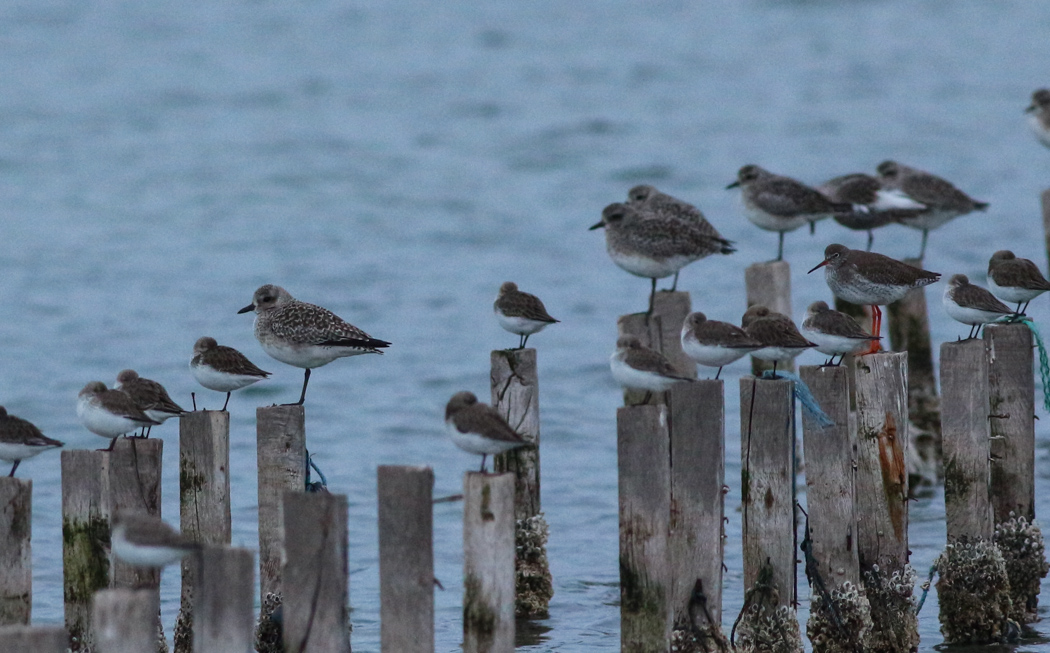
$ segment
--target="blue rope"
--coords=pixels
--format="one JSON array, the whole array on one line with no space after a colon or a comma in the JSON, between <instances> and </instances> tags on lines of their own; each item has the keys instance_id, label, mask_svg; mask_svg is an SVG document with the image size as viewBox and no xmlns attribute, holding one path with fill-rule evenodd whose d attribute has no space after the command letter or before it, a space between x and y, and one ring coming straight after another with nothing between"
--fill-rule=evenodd
<instances>
[{"instance_id":1,"label":"blue rope","mask_svg":"<svg viewBox=\"0 0 1050 653\"><path fill-rule=\"evenodd\" d=\"M1029 328L1037 345L1039 356L1039 369L1043 392L1044 408L1050 412L1050 378L1050 358L1048 355L1046 347L1040 333L1033 320L1026 316L1011 315L995 320L999 323L1023 323Z\"/></svg>"},{"instance_id":2,"label":"blue rope","mask_svg":"<svg viewBox=\"0 0 1050 653\"><path fill-rule=\"evenodd\" d=\"M306 492L328 492L327 484L327 480L324 474L312 459L312 456L306 450L306 459L308 463L305 470L305 485ZM311 468L316 471L321 480L317 482L311 482Z\"/></svg>"},{"instance_id":3,"label":"blue rope","mask_svg":"<svg viewBox=\"0 0 1050 653\"><path fill-rule=\"evenodd\" d=\"M790 380L794 382L794 392L796 397L801 403L803 408L817 424L821 428L831 427L836 423L828 417L824 412L808 387L797 374L779 371L774 375L771 370L767 370L763 373L762 378L771 380L778 378Z\"/></svg>"},{"instance_id":4,"label":"blue rope","mask_svg":"<svg viewBox=\"0 0 1050 653\"><path fill-rule=\"evenodd\" d=\"M922 608L929 592L932 582L934 576L937 571L936 565L932 565L930 569L926 582L922 584L923 590L915 609L915 614L918 615Z\"/></svg>"}]
</instances>

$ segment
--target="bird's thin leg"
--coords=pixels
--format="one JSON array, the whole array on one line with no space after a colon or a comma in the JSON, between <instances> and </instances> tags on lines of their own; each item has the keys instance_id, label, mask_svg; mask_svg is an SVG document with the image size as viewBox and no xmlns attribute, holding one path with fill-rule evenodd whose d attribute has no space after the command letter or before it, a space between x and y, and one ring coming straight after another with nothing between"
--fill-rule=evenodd
<instances>
[{"instance_id":1,"label":"bird's thin leg","mask_svg":"<svg viewBox=\"0 0 1050 653\"><path fill-rule=\"evenodd\" d=\"M197 410L195 399L195 392L191 392L191 399L193 406L193 411Z\"/></svg>"},{"instance_id":2,"label":"bird's thin leg","mask_svg":"<svg viewBox=\"0 0 1050 653\"><path fill-rule=\"evenodd\" d=\"M881 332L881 319L882 315L881 310L877 305L872 305L872 336L878 337ZM877 353L880 348L879 339L873 339L871 345L864 355Z\"/></svg>"},{"instance_id":3,"label":"bird's thin leg","mask_svg":"<svg viewBox=\"0 0 1050 653\"><path fill-rule=\"evenodd\" d=\"M928 230L924 228L922 239L920 253L918 258L921 262L923 260L927 243L928 235Z\"/></svg>"},{"instance_id":4,"label":"bird's thin leg","mask_svg":"<svg viewBox=\"0 0 1050 653\"><path fill-rule=\"evenodd\" d=\"M487 454L482 454L483 456L480 471L480 473L486 473L486 464Z\"/></svg>"},{"instance_id":5,"label":"bird's thin leg","mask_svg":"<svg viewBox=\"0 0 1050 653\"><path fill-rule=\"evenodd\" d=\"M870 229L867 231L868 235L866 251L871 251L873 243L873 230Z\"/></svg>"},{"instance_id":6,"label":"bird's thin leg","mask_svg":"<svg viewBox=\"0 0 1050 653\"><path fill-rule=\"evenodd\" d=\"M714 378L716 380L720 379L719 378L720 373L722 370L722 366L719 366L719 367Z\"/></svg>"},{"instance_id":7,"label":"bird's thin leg","mask_svg":"<svg viewBox=\"0 0 1050 653\"><path fill-rule=\"evenodd\" d=\"M652 396L652 391L647 391L646 395L640 403L639 405L643 405L648 403Z\"/></svg>"},{"instance_id":8,"label":"bird's thin leg","mask_svg":"<svg viewBox=\"0 0 1050 653\"><path fill-rule=\"evenodd\" d=\"M779 234L778 255L776 260L779 261L783 260L783 256L784 234L785 232L781 231Z\"/></svg>"},{"instance_id":9,"label":"bird's thin leg","mask_svg":"<svg viewBox=\"0 0 1050 653\"><path fill-rule=\"evenodd\" d=\"M222 411L226 411L228 403L229 400L232 393L232 390L231 392L227 392L226 401L225 401L223 406Z\"/></svg>"},{"instance_id":10,"label":"bird's thin leg","mask_svg":"<svg viewBox=\"0 0 1050 653\"><path fill-rule=\"evenodd\" d=\"M809 225L810 229L810 232L811 236L816 234L815 233L815 221L810 221Z\"/></svg>"},{"instance_id":11,"label":"bird's thin leg","mask_svg":"<svg viewBox=\"0 0 1050 653\"><path fill-rule=\"evenodd\" d=\"M778 361L774 360L773 371L773 378L775 379L777 375L776 376Z\"/></svg>"},{"instance_id":12,"label":"bird's thin leg","mask_svg":"<svg viewBox=\"0 0 1050 653\"><path fill-rule=\"evenodd\" d=\"M1030 302L1030 299L1028 302L1024 302L1024 305L1022 309L1020 301L1018 305L1019 307L1019 314L1024 316L1027 310L1027 309Z\"/></svg>"},{"instance_id":13,"label":"bird's thin leg","mask_svg":"<svg viewBox=\"0 0 1050 653\"><path fill-rule=\"evenodd\" d=\"M117 438L112 438L110 445L106 448L98 450L101 451L105 451L112 452L114 447L117 440Z\"/></svg>"},{"instance_id":14,"label":"bird's thin leg","mask_svg":"<svg viewBox=\"0 0 1050 653\"><path fill-rule=\"evenodd\" d=\"M15 471L19 465L21 461L22 460L15 460L8 476L9 477L14 477Z\"/></svg>"},{"instance_id":15,"label":"bird's thin leg","mask_svg":"<svg viewBox=\"0 0 1050 653\"><path fill-rule=\"evenodd\" d=\"M676 291L679 274L680 271L676 271L672 287L669 291L674 292Z\"/></svg>"},{"instance_id":16,"label":"bird's thin leg","mask_svg":"<svg viewBox=\"0 0 1050 653\"><path fill-rule=\"evenodd\" d=\"M149 436L151 432L152 425L150 425L146 427L144 437L148 439Z\"/></svg>"},{"instance_id":17,"label":"bird's thin leg","mask_svg":"<svg viewBox=\"0 0 1050 653\"><path fill-rule=\"evenodd\" d=\"M309 379L311 374L311 371L308 367L305 371L304 380L304 384L302 390L301 396L298 402L290 404L283 404L286 405L303 405L305 400L305 396Z\"/></svg>"},{"instance_id":18,"label":"bird's thin leg","mask_svg":"<svg viewBox=\"0 0 1050 653\"><path fill-rule=\"evenodd\" d=\"M656 278L651 278L651 291L648 310L646 314L646 318L652 315L654 310L654 306L656 287Z\"/></svg>"},{"instance_id":19,"label":"bird's thin leg","mask_svg":"<svg viewBox=\"0 0 1050 653\"><path fill-rule=\"evenodd\" d=\"M524 349L527 343L527 340L529 336L529 334L525 334L524 336L523 334L523 339L521 341L519 349Z\"/></svg>"}]
</instances>

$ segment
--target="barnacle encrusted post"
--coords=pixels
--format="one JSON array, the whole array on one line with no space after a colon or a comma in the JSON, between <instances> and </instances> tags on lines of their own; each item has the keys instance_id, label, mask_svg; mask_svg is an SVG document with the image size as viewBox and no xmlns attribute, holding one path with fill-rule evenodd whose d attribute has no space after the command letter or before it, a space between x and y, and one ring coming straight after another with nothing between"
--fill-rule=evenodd
<instances>
[{"instance_id":1,"label":"barnacle encrusted post","mask_svg":"<svg viewBox=\"0 0 1050 653\"><path fill-rule=\"evenodd\" d=\"M940 578L936 585L940 606L941 631L947 644L985 644L1004 641L1006 633L1011 627L1008 621L1011 610L1010 586L1004 558L994 542L980 540L974 541L960 540L949 544L934 563Z\"/></svg>"},{"instance_id":2,"label":"barnacle encrusted post","mask_svg":"<svg viewBox=\"0 0 1050 653\"><path fill-rule=\"evenodd\" d=\"M1010 617L1019 623L1031 623L1038 619L1037 611L1041 580L1050 570L1050 566L1047 562L1043 537L1039 525L1024 518L1010 513L1009 519L995 525L994 539L1004 559L1006 571L1009 580L1012 605Z\"/></svg>"}]
</instances>

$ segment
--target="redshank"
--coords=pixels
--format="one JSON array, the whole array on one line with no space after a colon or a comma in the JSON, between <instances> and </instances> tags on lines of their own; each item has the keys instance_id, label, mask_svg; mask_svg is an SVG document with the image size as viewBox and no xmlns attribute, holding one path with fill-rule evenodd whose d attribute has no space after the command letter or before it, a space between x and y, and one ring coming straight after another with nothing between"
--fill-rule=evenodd
<instances>
[{"instance_id":1,"label":"redshank","mask_svg":"<svg viewBox=\"0 0 1050 653\"><path fill-rule=\"evenodd\" d=\"M975 337L983 325L1013 314L1010 308L994 297L988 290L970 283L967 275L957 274L951 277L942 297L942 303L949 316L958 321L971 327L967 340Z\"/></svg>"},{"instance_id":2,"label":"redshank","mask_svg":"<svg viewBox=\"0 0 1050 653\"><path fill-rule=\"evenodd\" d=\"M825 280L834 295L850 303L872 306L873 320L872 336L880 337L882 312L879 305L886 305L902 299L910 290L932 284L940 278L941 274L926 271L877 253L852 250L842 244L831 244L826 247L824 260L812 268L809 273L825 266ZM876 353L879 349L879 341L875 339L867 353Z\"/></svg>"},{"instance_id":3,"label":"redshank","mask_svg":"<svg viewBox=\"0 0 1050 653\"><path fill-rule=\"evenodd\" d=\"M729 323L709 319L701 312L689 313L684 322L680 336L683 352L698 364L719 368L714 378L718 379L723 366L733 362L752 352L762 348L762 344L748 335L741 328Z\"/></svg>"},{"instance_id":4,"label":"redshank","mask_svg":"<svg viewBox=\"0 0 1050 653\"><path fill-rule=\"evenodd\" d=\"M816 301L808 307L806 318L802 324L800 334L816 344L816 350L830 357L825 366L840 365L845 355L856 353L880 339L866 332L854 318L846 314L830 308L825 301ZM834 362L835 356L840 356L839 363Z\"/></svg>"},{"instance_id":5,"label":"redshank","mask_svg":"<svg viewBox=\"0 0 1050 653\"><path fill-rule=\"evenodd\" d=\"M1044 277L1036 264L1029 260L1017 258L1011 250L1001 250L994 253L989 262L987 278L990 290L996 296L1005 301L1018 303L1016 314L1023 315L1030 301L1050 288L1050 282Z\"/></svg>"}]
</instances>

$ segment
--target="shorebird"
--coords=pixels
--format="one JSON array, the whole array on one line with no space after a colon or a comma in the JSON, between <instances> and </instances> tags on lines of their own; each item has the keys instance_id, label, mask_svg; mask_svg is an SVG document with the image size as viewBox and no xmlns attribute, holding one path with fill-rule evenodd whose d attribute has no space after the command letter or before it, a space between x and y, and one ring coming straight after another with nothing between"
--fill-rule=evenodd
<instances>
[{"instance_id":1,"label":"shorebird","mask_svg":"<svg viewBox=\"0 0 1050 653\"><path fill-rule=\"evenodd\" d=\"M237 390L269 377L272 374L257 367L240 352L234 348L218 345L216 339L209 337L201 337L195 343L189 367L194 377L203 387L220 392L226 392L226 399L222 411L226 410L232 391Z\"/></svg>"},{"instance_id":2,"label":"shorebird","mask_svg":"<svg viewBox=\"0 0 1050 653\"><path fill-rule=\"evenodd\" d=\"M1032 102L1026 110L1029 115L1029 125L1038 140L1046 147L1050 147L1050 89L1043 88L1035 91L1032 95Z\"/></svg>"},{"instance_id":3,"label":"shorebird","mask_svg":"<svg viewBox=\"0 0 1050 653\"><path fill-rule=\"evenodd\" d=\"M178 416L186 412L171 399L166 390L159 382L140 377L134 370L127 369L120 372L117 377L117 389L122 390L130 396L138 408L156 422L161 423L172 417ZM152 428L148 426L143 431L142 436L148 437Z\"/></svg>"},{"instance_id":4,"label":"shorebird","mask_svg":"<svg viewBox=\"0 0 1050 653\"><path fill-rule=\"evenodd\" d=\"M972 326L967 339L975 338L981 326L1013 314L1010 308L994 297L992 293L981 287L971 284L967 276L960 274L951 276L942 296L942 303L948 315L957 321Z\"/></svg>"},{"instance_id":5,"label":"shorebird","mask_svg":"<svg viewBox=\"0 0 1050 653\"><path fill-rule=\"evenodd\" d=\"M870 252L873 242L873 230L904 218L913 216L926 207L897 190L884 188L878 178L862 173L853 173L832 178L817 188L831 201L854 206L850 212L833 214L833 219L841 225L853 230L866 231L868 236L866 250Z\"/></svg>"},{"instance_id":6,"label":"shorebird","mask_svg":"<svg viewBox=\"0 0 1050 653\"><path fill-rule=\"evenodd\" d=\"M178 561L190 554L200 552L201 545L173 528L161 519L146 514L120 511L114 515L111 533L111 549L113 554L122 561L133 566L159 568Z\"/></svg>"},{"instance_id":7,"label":"shorebird","mask_svg":"<svg viewBox=\"0 0 1050 653\"><path fill-rule=\"evenodd\" d=\"M82 425L94 434L111 440L105 451L112 451L117 437L144 427L160 424L138 408L130 396L122 390L109 390L101 381L94 381L85 385L78 395L77 414Z\"/></svg>"},{"instance_id":8,"label":"shorebird","mask_svg":"<svg viewBox=\"0 0 1050 653\"><path fill-rule=\"evenodd\" d=\"M678 371L669 360L660 353L644 346L636 336L620 336L617 341L617 349L610 358L610 368L613 376L623 388L631 390L646 390L647 393L641 403L648 402L653 392L665 392L678 382L690 382L694 380Z\"/></svg>"},{"instance_id":9,"label":"shorebird","mask_svg":"<svg viewBox=\"0 0 1050 653\"><path fill-rule=\"evenodd\" d=\"M910 290L932 284L940 278L941 274L926 271L877 253L852 250L840 244L827 245L824 260L812 268L809 273L825 266L825 280L834 295L848 302L872 307L873 321L872 336L880 337L882 312L878 305L886 305L902 299ZM876 353L879 349L879 340L873 340L871 347L866 353Z\"/></svg>"},{"instance_id":10,"label":"shorebird","mask_svg":"<svg viewBox=\"0 0 1050 653\"><path fill-rule=\"evenodd\" d=\"M756 165L744 165L738 172L737 180L725 187L729 189L739 187L742 191L741 196L747 219L763 230L779 232L779 239L777 261L783 260L783 244L785 232L792 231L808 223L813 224L836 213L847 213L853 211L853 205L834 202L818 191L792 178L774 174Z\"/></svg>"},{"instance_id":11,"label":"shorebird","mask_svg":"<svg viewBox=\"0 0 1050 653\"><path fill-rule=\"evenodd\" d=\"M1027 259L1017 258L1011 250L1001 250L994 253L989 261L987 277L989 288L994 295L1005 301L1017 304L1016 314L1024 315L1030 301L1050 289L1050 282L1044 277L1036 264Z\"/></svg>"},{"instance_id":12,"label":"shorebird","mask_svg":"<svg viewBox=\"0 0 1050 653\"><path fill-rule=\"evenodd\" d=\"M749 307L742 317L742 326L747 335L760 343L762 347L752 352L752 356L760 360L770 361L774 363L773 373L775 377L777 364L781 362L789 362L806 350L817 345L802 336L791 319L785 315L772 311L765 306L756 304Z\"/></svg>"},{"instance_id":13,"label":"shorebird","mask_svg":"<svg viewBox=\"0 0 1050 653\"><path fill-rule=\"evenodd\" d=\"M517 448L531 445L506 422L496 409L486 404L478 402L477 397L469 391L461 391L453 395L446 405L445 418L446 427L454 444L464 451L482 456L481 472L485 473L487 455L495 455Z\"/></svg>"},{"instance_id":14,"label":"shorebird","mask_svg":"<svg viewBox=\"0 0 1050 653\"><path fill-rule=\"evenodd\" d=\"M913 200L926 206L926 209L913 216L899 218L900 223L913 228L922 230L923 234L919 260L924 257L929 231L936 228L957 217L978 210L983 211L987 209L988 203L975 200L946 180L933 174L892 161L888 160L877 165L877 172L884 187L900 191Z\"/></svg>"},{"instance_id":15,"label":"shorebird","mask_svg":"<svg viewBox=\"0 0 1050 653\"><path fill-rule=\"evenodd\" d=\"M238 311L239 314L255 311L254 334L266 353L277 360L305 370L303 386L300 399L291 405L303 405L311 370L329 363L339 358L370 353L381 354L380 348L388 347L391 343L371 337L362 330L346 322L328 309L295 299L283 287L267 284L255 290L252 303Z\"/></svg>"},{"instance_id":16,"label":"shorebird","mask_svg":"<svg viewBox=\"0 0 1050 653\"><path fill-rule=\"evenodd\" d=\"M824 365L841 365L844 355L856 353L880 339L876 336L873 336L864 330L854 318L846 314L830 308L826 302L818 301L811 304L807 311L807 316L800 329L801 335L816 344L816 350L831 357ZM839 364L833 362L836 355L840 356Z\"/></svg>"},{"instance_id":17,"label":"shorebird","mask_svg":"<svg viewBox=\"0 0 1050 653\"><path fill-rule=\"evenodd\" d=\"M534 295L519 290L516 284L512 282L504 282L501 286L497 297L494 303L494 311L500 325L507 331L519 335L519 349L524 349L529 335L539 332L546 327L560 321L549 315L542 301Z\"/></svg>"},{"instance_id":18,"label":"shorebird","mask_svg":"<svg viewBox=\"0 0 1050 653\"><path fill-rule=\"evenodd\" d=\"M723 366L731 363L761 348L762 344L751 337L739 327L729 323L708 319L702 312L693 312L688 315L684 321L680 336L683 351L698 364L719 368L714 378L718 379Z\"/></svg>"},{"instance_id":19,"label":"shorebird","mask_svg":"<svg viewBox=\"0 0 1050 653\"><path fill-rule=\"evenodd\" d=\"M659 216L647 209L614 202L603 209L601 221L594 225L590 229L606 228L606 250L615 264L633 275L651 279L651 293L647 315L652 314L657 279L675 275L688 264L715 253L729 254L735 251L730 242L719 236L706 233L697 223ZM676 283L670 290L676 290Z\"/></svg>"},{"instance_id":20,"label":"shorebird","mask_svg":"<svg viewBox=\"0 0 1050 653\"><path fill-rule=\"evenodd\" d=\"M14 464L7 477L13 477L22 460L30 458L50 449L63 447L64 443L47 437L31 422L9 414L4 407L0 405L0 460Z\"/></svg>"}]
</instances>

